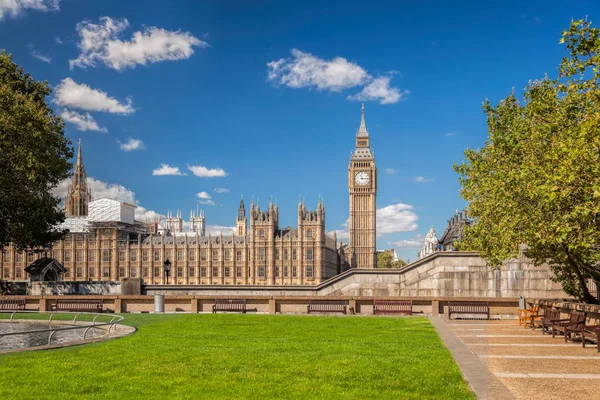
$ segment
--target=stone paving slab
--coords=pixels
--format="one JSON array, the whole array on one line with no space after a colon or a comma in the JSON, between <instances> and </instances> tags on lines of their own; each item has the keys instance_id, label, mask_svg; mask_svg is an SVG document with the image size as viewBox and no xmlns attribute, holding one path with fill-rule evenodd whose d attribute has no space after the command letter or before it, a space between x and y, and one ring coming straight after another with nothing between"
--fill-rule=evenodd
<instances>
[{"instance_id":1,"label":"stone paving slab","mask_svg":"<svg viewBox=\"0 0 600 400\"><path fill-rule=\"evenodd\" d=\"M593 360L567 359L507 359L489 358L481 360L486 361L487 367L496 374L499 372L507 372L524 374L537 373L547 373L551 374L559 371L562 373L595 374L600 378L600 359Z\"/></svg>"},{"instance_id":2,"label":"stone paving slab","mask_svg":"<svg viewBox=\"0 0 600 400\"><path fill-rule=\"evenodd\" d=\"M515 398L513 394L502 384L501 380L488 370L479 358L451 331L439 317L430 317L430 319L444 343L451 353L472 389L479 399L510 400Z\"/></svg>"},{"instance_id":3,"label":"stone paving slab","mask_svg":"<svg viewBox=\"0 0 600 400\"><path fill-rule=\"evenodd\" d=\"M521 399L538 400L573 400L577 399L588 400L593 400L598 399L598 393L600 393L600 380L592 380L588 379L584 380L573 379L515 378L499 378L513 393L518 393L517 398Z\"/></svg>"},{"instance_id":4,"label":"stone paving slab","mask_svg":"<svg viewBox=\"0 0 600 400\"><path fill-rule=\"evenodd\" d=\"M502 346L472 346L467 346L480 357L485 355L492 356L502 355L511 356L519 355L524 357L531 356L597 356L598 354L595 349L588 348L584 349L579 346L565 346L543 347L526 347L510 345Z\"/></svg>"},{"instance_id":5,"label":"stone paving slab","mask_svg":"<svg viewBox=\"0 0 600 400\"><path fill-rule=\"evenodd\" d=\"M513 398L530 400L567 399L600 400L600 355L596 350L596 345L591 345L584 349L579 341L564 343L564 339L561 335L554 338L549 335L542 335L541 330L532 330L518 325L517 321L490 321L486 326L486 321L466 321L462 323L455 321L448 322L437 318L446 328L446 334L453 334L455 340L459 341L478 358L482 366L487 369L487 373L495 376L510 393Z\"/></svg>"},{"instance_id":6,"label":"stone paving slab","mask_svg":"<svg viewBox=\"0 0 600 400\"><path fill-rule=\"evenodd\" d=\"M465 336L458 336L466 345L473 344L556 344L556 339L547 336L545 337L540 336L530 337L487 337ZM561 342L564 339L560 338Z\"/></svg>"}]
</instances>

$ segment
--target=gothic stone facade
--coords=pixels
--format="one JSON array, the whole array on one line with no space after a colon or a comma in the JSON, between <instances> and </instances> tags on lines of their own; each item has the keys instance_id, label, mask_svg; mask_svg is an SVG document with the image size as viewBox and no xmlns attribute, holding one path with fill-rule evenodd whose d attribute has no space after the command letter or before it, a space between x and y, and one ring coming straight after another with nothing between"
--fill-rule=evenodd
<instances>
[{"instance_id":1,"label":"gothic stone facade","mask_svg":"<svg viewBox=\"0 0 600 400\"><path fill-rule=\"evenodd\" d=\"M178 235L147 235L142 224L133 226L117 222L89 222L88 232L70 233L62 240L55 243L50 255L64 265L66 272L63 279L73 281L104 280L117 280L127 277L143 277L145 284L166 284L166 277L163 264L166 259L172 261L169 284L232 285L315 285L339 273L340 266L335 239L325 234L325 207L320 201L317 210L309 212L303 204L298 205L298 229L279 229L278 224L278 208L271 203L265 212L252 204L250 210L250 230L239 235L226 236ZM23 269L33 261L34 254L21 253L9 246L3 254L3 278L8 279L25 279Z\"/></svg>"},{"instance_id":2,"label":"gothic stone facade","mask_svg":"<svg viewBox=\"0 0 600 400\"><path fill-rule=\"evenodd\" d=\"M298 204L297 217L297 228L279 228L279 207L270 202L266 210L261 210L258 205L251 204L248 219L243 201L238 210L234 235L204 235L204 214L196 216L193 232L182 233L180 213L174 218L169 213L167 233L158 234L157 224L145 224L138 221L132 224L115 221L97 221L85 220L92 199L87 187L80 145L71 185L65 203L66 215L75 220L81 219L83 229L74 229L62 240L54 244L50 255L64 265L66 272L63 278L70 281L117 280L128 277L142 277L146 284L165 284L167 280L163 266L164 260L172 262L169 284L228 285L316 285L350 267L373 268L376 262L376 207L377 173L365 123L363 106L360 127L356 135L356 149L352 155L348 169L348 183L350 202L350 244L337 247L335 232L332 237L325 232L325 207L320 199L316 210L308 210L303 203ZM0 261L2 279L23 280L27 278L24 268L41 255L17 252L11 244L5 250Z\"/></svg>"}]
</instances>

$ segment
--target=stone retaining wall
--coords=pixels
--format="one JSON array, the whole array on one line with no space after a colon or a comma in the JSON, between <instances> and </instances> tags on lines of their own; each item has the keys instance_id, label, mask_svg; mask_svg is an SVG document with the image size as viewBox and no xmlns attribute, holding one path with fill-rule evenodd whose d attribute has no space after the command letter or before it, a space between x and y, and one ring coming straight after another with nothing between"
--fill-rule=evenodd
<instances>
[{"instance_id":1,"label":"stone retaining wall","mask_svg":"<svg viewBox=\"0 0 600 400\"><path fill-rule=\"evenodd\" d=\"M247 300L247 308L254 309L259 313L306 314L309 301L324 300L323 296L217 296L195 295L165 295L165 312L169 313L182 312L190 313L211 312L215 299L242 298ZM448 315L448 303L455 301L485 302L490 304L490 313L492 318L503 318L516 316L518 308L518 298L491 299L487 298L447 298L425 297L377 297L361 296L357 297L347 296L328 296L327 300L346 300L358 315L373 315L373 299L386 300L413 300L413 313L428 315ZM69 299L103 300L104 308L107 312L124 313L150 313L154 311L154 296L144 295L110 295L98 296L94 295L80 296L72 295ZM25 298L27 302L27 310L51 311L51 305L59 299L64 299L64 296L0 296L0 299L14 299Z\"/></svg>"}]
</instances>

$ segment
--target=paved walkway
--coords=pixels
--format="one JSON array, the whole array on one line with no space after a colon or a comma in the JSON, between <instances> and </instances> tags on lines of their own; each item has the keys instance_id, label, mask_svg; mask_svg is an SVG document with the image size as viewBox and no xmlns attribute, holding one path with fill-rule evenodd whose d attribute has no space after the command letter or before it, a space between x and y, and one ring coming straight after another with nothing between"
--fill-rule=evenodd
<instances>
[{"instance_id":1,"label":"paved walkway","mask_svg":"<svg viewBox=\"0 0 600 400\"><path fill-rule=\"evenodd\" d=\"M534 331L519 326L516 320L487 321L449 320L431 316L432 322L459 365L478 397L482 399L506 399L510 398L534 400L539 399L600 399L600 356L594 343L583 349L580 342L570 342L565 345L563 336L552 339L551 335L543 335L539 329Z\"/></svg>"}]
</instances>

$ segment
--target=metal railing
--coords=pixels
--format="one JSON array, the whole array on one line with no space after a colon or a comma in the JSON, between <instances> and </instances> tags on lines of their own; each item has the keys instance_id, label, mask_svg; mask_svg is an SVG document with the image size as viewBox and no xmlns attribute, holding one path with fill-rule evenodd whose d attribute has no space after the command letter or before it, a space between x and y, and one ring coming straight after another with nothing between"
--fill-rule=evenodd
<instances>
[{"instance_id":1,"label":"metal railing","mask_svg":"<svg viewBox=\"0 0 600 400\"><path fill-rule=\"evenodd\" d=\"M105 336L110 337L111 331L116 330L118 324L126 318L120 315L113 315L98 313L75 312L61 311L42 312L38 311L10 310L0 310L0 313L5 314L11 313L9 323L22 322L20 321L34 322L39 324L48 323L48 329L37 329L25 331L9 332L4 333L0 332L0 340L6 336L24 335L38 333L49 333L47 345L51 344L52 339L56 332L83 329L83 335L82 340L85 340L87 334L90 329L109 326ZM81 315L94 316L90 324L80 325L58 326L52 326L53 323L57 325L66 323L77 324L77 318ZM14 316L21 314L36 314L49 315L48 320L28 319L14 319ZM75 314L72 320L53 320L53 316L58 315L64 315ZM106 322L96 322L100 316L110 317L110 321ZM78 321L81 323L90 321Z\"/></svg>"}]
</instances>

